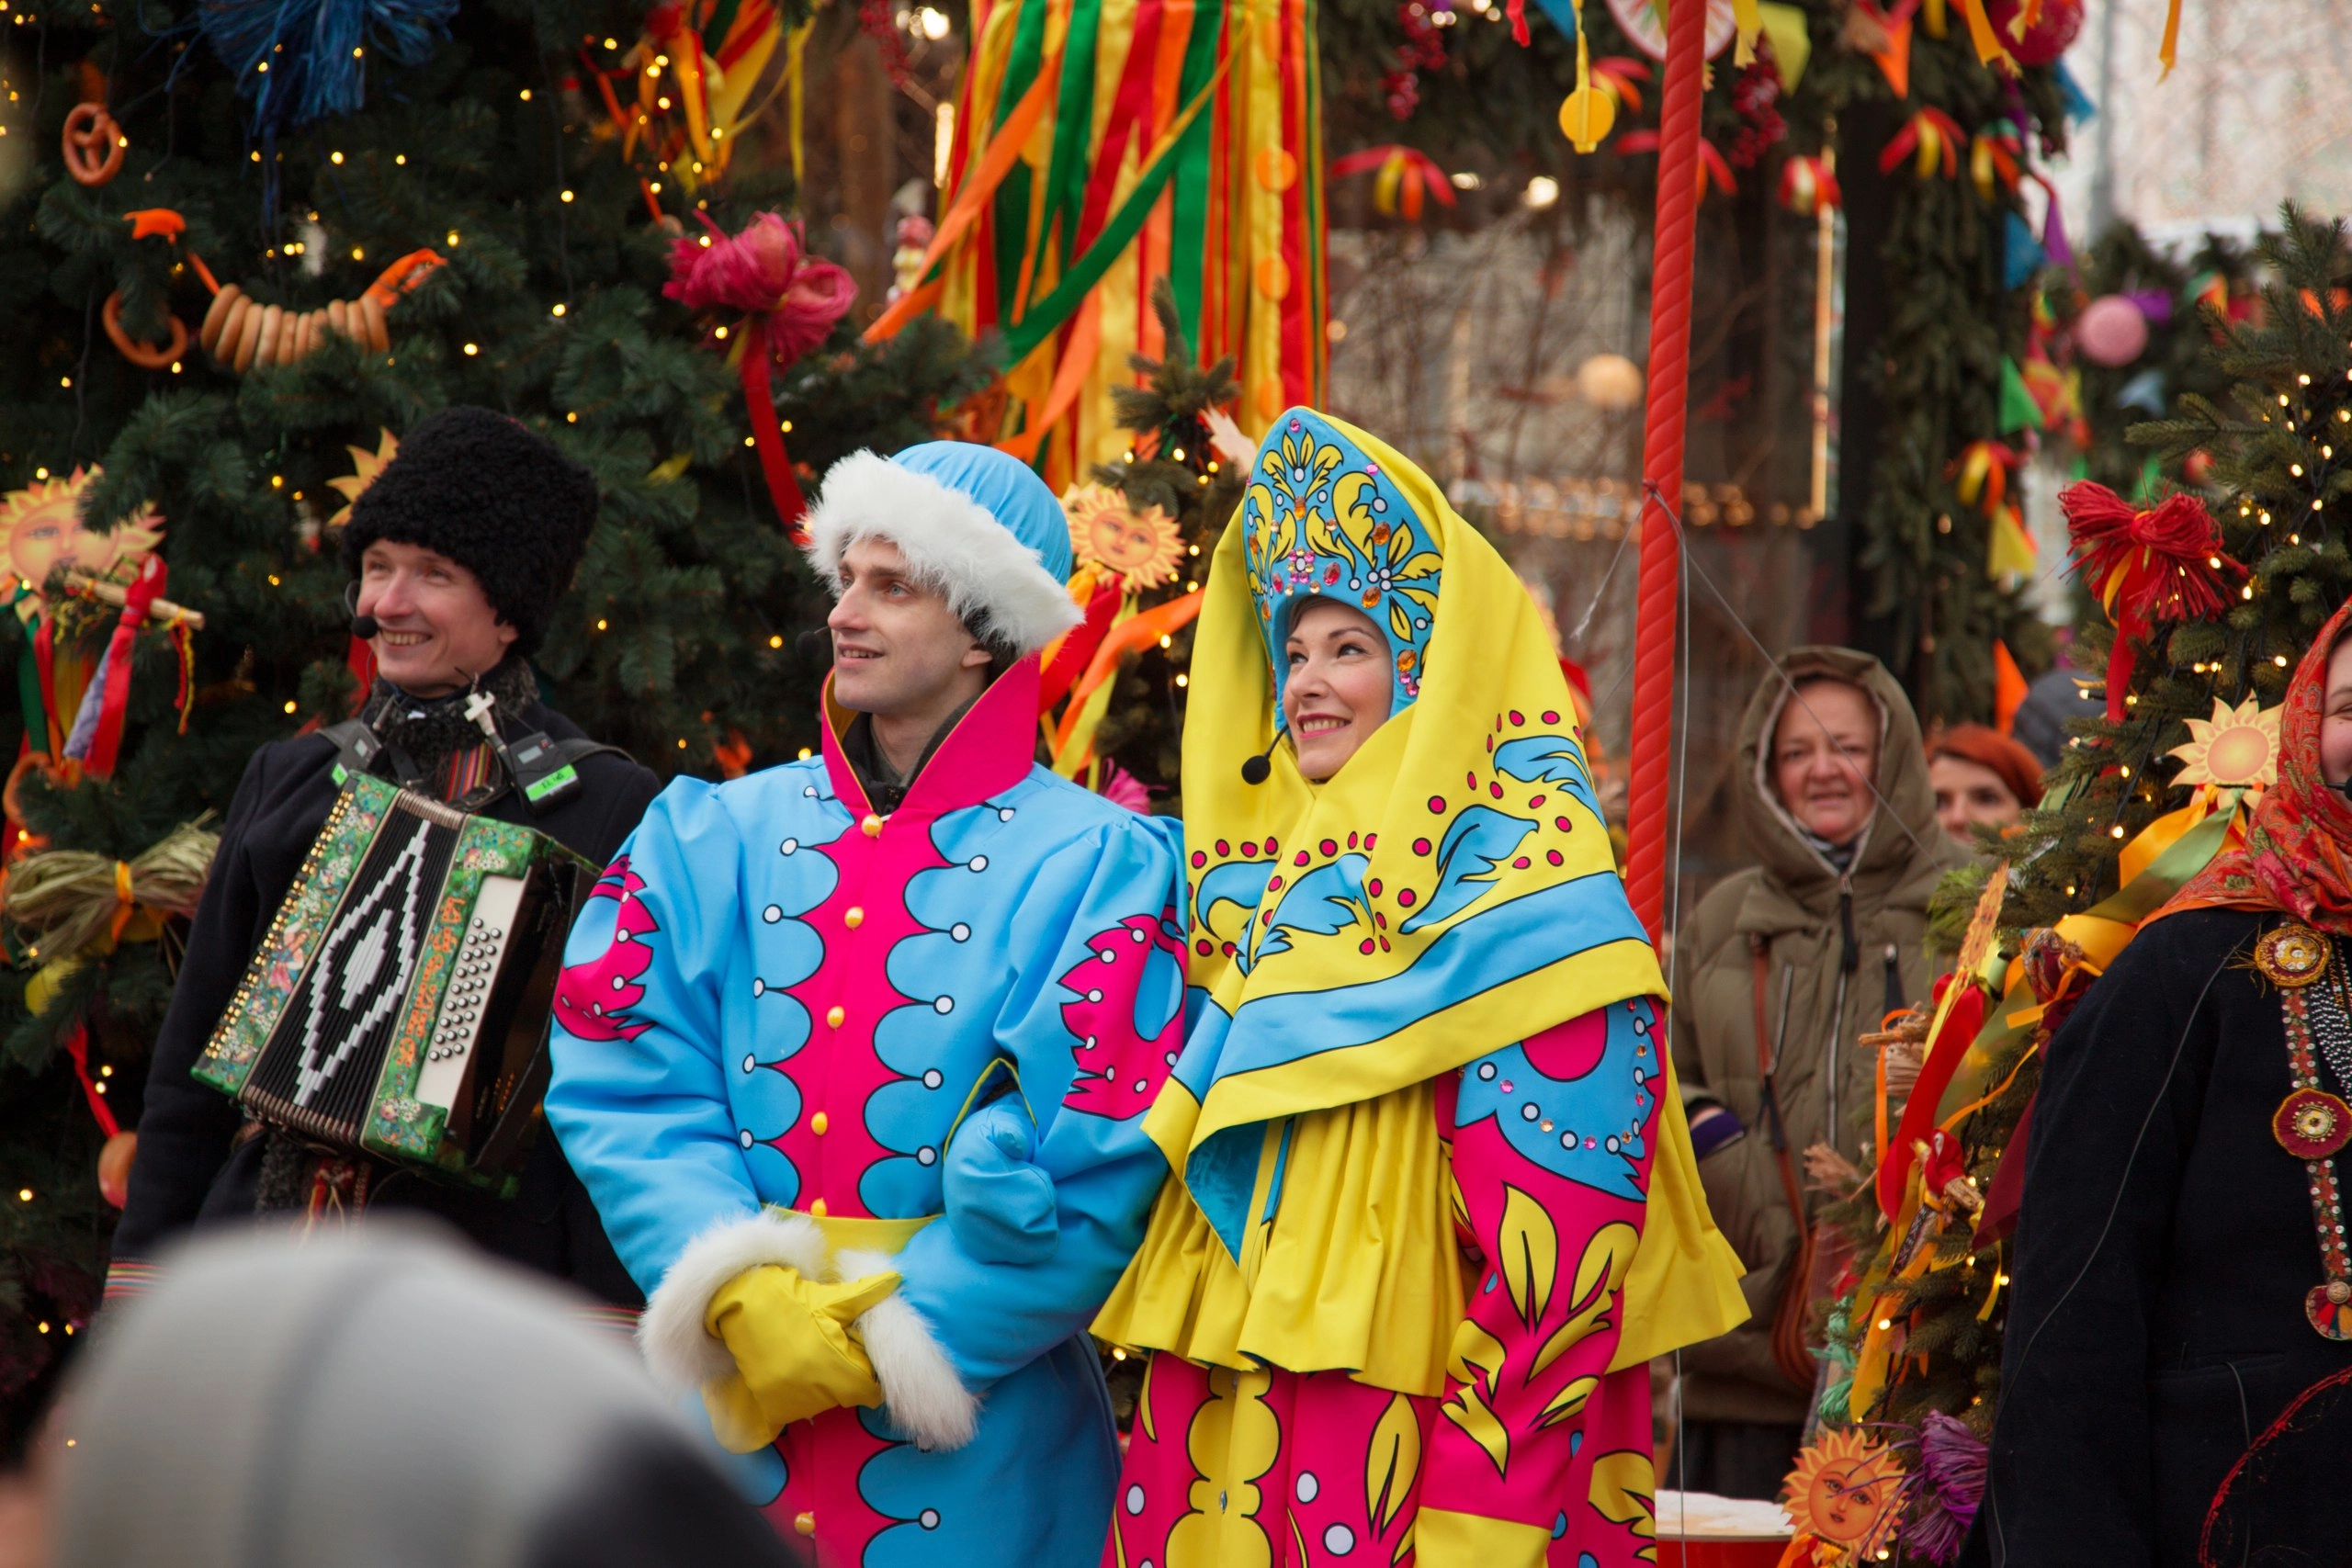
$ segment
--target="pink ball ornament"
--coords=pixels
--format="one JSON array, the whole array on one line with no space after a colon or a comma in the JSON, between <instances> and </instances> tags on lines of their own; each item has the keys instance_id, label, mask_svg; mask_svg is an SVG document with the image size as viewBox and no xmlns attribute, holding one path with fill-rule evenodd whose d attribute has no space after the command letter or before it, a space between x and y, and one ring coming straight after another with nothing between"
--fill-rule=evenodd
<instances>
[{"instance_id":1,"label":"pink ball ornament","mask_svg":"<svg viewBox=\"0 0 2352 1568\"><path fill-rule=\"evenodd\" d=\"M2121 367L2138 358L2147 345L2149 332L2147 319L2135 303L2121 295L2107 295L2092 301L2074 324L2074 338L2082 355L2095 364L2109 367Z\"/></svg>"},{"instance_id":2,"label":"pink ball ornament","mask_svg":"<svg viewBox=\"0 0 2352 1568\"><path fill-rule=\"evenodd\" d=\"M2053 64L2075 40L2085 20L2082 0L2042 0L2039 18L2020 38L2012 35L2011 27L2021 6L2021 0L1989 0L1986 12L1996 36L2020 65L2031 67Z\"/></svg>"}]
</instances>

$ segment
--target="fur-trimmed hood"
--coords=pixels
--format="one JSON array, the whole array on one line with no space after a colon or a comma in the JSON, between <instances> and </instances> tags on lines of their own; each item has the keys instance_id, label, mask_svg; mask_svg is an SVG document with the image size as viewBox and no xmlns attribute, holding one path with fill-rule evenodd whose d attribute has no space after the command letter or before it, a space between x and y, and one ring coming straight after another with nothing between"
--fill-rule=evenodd
<instances>
[{"instance_id":1,"label":"fur-trimmed hood","mask_svg":"<svg viewBox=\"0 0 2352 1568\"><path fill-rule=\"evenodd\" d=\"M1066 585L1073 565L1067 517L1054 494L1025 464L989 446L954 441L920 444L886 459L869 451L852 454L830 468L808 519L809 560L839 594L842 554L853 541L878 536L897 544L918 581L946 595L956 613L976 635L1015 659L1038 651L1082 618Z\"/></svg>"}]
</instances>

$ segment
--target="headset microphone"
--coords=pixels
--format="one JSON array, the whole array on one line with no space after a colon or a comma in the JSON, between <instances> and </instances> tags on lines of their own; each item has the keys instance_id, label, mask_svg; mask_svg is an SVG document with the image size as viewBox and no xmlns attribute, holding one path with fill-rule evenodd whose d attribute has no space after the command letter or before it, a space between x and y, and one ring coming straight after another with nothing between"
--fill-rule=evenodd
<instances>
[{"instance_id":1,"label":"headset microphone","mask_svg":"<svg viewBox=\"0 0 2352 1568\"><path fill-rule=\"evenodd\" d=\"M820 626L800 633L796 639L796 648L800 658L808 661L830 663L832 658L832 648L829 628Z\"/></svg>"},{"instance_id":2,"label":"headset microphone","mask_svg":"<svg viewBox=\"0 0 2352 1568\"><path fill-rule=\"evenodd\" d=\"M344 601L350 618L350 631L353 636L363 641L372 640L380 629L378 620L371 615L361 615L357 609L358 583L355 582L347 586Z\"/></svg>"},{"instance_id":3,"label":"headset microphone","mask_svg":"<svg viewBox=\"0 0 2352 1568\"><path fill-rule=\"evenodd\" d=\"M1246 758L1239 770L1244 783L1253 785L1263 784L1271 774L1271 756L1279 745L1284 732L1284 727L1278 726L1272 741L1264 752Z\"/></svg>"}]
</instances>

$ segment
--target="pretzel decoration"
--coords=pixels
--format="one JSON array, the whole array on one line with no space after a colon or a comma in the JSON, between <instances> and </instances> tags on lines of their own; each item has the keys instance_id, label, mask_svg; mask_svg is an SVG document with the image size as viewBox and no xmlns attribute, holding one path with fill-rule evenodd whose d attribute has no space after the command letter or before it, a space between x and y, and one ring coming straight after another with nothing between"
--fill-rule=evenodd
<instances>
[{"instance_id":1,"label":"pretzel decoration","mask_svg":"<svg viewBox=\"0 0 2352 1568\"><path fill-rule=\"evenodd\" d=\"M220 285L199 255L188 251L187 259L214 297L196 336L219 363L241 374L256 366L289 366L322 346L331 333L343 335L379 354L390 350L386 312L446 261L428 247L398 258L357 299L300 313L257 300L235 284ZM184 356L190 337L185 322L169 316L169 343L156 346L130 338L120 323L121 298L118 290L107 299L101 320L111 341L128 361L150 369L165 368ZM175 242L187 229L184 218L170 209L151 209L125 214L136 239L159 237Z\"/></svg>"},{"instance_id":2,"label":"pretzel decoration","mask_svg":"<svg viewBox=\"0 0 2352 1568\"><path fill-rule=\"evenodd\" d=\"M62 156L70 176L85 186L102 186L119 173L127 142L115 120L101 103L82 102L67 114L62 139Z\"/></svg>"},{"instance_id":3,"label":"pretzel decoration","mask_svg":"<svg viewBox=\"0 0 2352 1568\"><path fill-rule=\"evenodd\" d=\"M356 300L336 300L322 308L301 313L260 302L232 283L219 288L198 334L200 344L220 363L241 374L257 366L290 365L322 347L331 333L346 336L378 354L389 351L386 311L446 262L437 253L426 247L396 259Z\"/></svg>"},{"instance_id":4,"label":"pretzel decoration","mask_svg":"<svg viewBox=\"0 0 2352 1568\"><path fill-rule=\"evenodd\" d=\"M102 309L102 324L109 338L126 360L146 369L163 369L182 359L189 341L186 324L175 316L167 316L169 341L164 346L151 345L130 337L120 323L122 299L119 289L109 294Z\"/></svg>"}]
</instances>

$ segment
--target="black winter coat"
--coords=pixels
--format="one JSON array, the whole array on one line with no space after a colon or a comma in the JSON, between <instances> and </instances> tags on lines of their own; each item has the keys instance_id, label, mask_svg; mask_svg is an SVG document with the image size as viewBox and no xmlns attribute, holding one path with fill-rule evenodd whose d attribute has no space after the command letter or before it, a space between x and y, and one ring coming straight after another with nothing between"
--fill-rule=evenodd
<instances>
[{"instance_id":1,"label":"black winter coat","mask_svg":"<svg viewBox=\"0 0 2352 1568\"><path fill-rule=\"evenodd\" d=\"M2278 919L2229 909L2172 915L2142 931L2052 1040L2032 1115L1988 1486L1962 1562L2002 1568L2189 1568L2223 1479L2298 1395L2329 1375L2352 1371L2352 1346L2324 1339L2304 1317L2304 1295L2324 1279L2304 1167L2274 1140L2270 1118L2292 1086L2278 992L2250 964L2255 939ZM2345 1546L2306 1540L2321 1521L2253 1500L2255 1540L2233 1530L2226 1562L2344 1562ZM2318 1461L2337 1473L2346 1440L2341 1431L2301 1430L2266 1442L2263 1459L2234 1484L2282 1485ZM2249 1499L2240 1495L2230 1512L2245 1523ZM2291 1556L2298 1541L2321 1549L2318 1556ZM2338 942L2336 963L2352 959L2352 942ZM2323 1088L2346 1092L2324 1067Z\"/></svg>"},{"instance_id":2,"label":"black winter coat","mask_svg":"<svg viewBox=\"0 0 2352 1568\"><path fill-rule=\"evenodd\" d=\"M252 759L232 800L167 1013L153 1051L128 1197L112 1245L117 1259L142 1258L191 1227L252 1219L266 1140L235 1141L243 1119L234 1101L189 1076L340 791L332 774L337 750L325 738L314 735L263 746ZM505 1201L431 1179L419 1172L379 1168L368 1204L426 1211L450 1223L488 1251L624 1305L641 1305L641 1296L615 1255L587 1195L549 1131L541 1129L516 1198ZM600 866L608 863L661 786L650 771L619 755L600 752L577 763L585 788L538 818L531 816L510 789L486 815L537 829ZM538 729L560 740L582 736L576 725L535 702L519 713L517 733Z\"/></svg>"}]
</instances>

